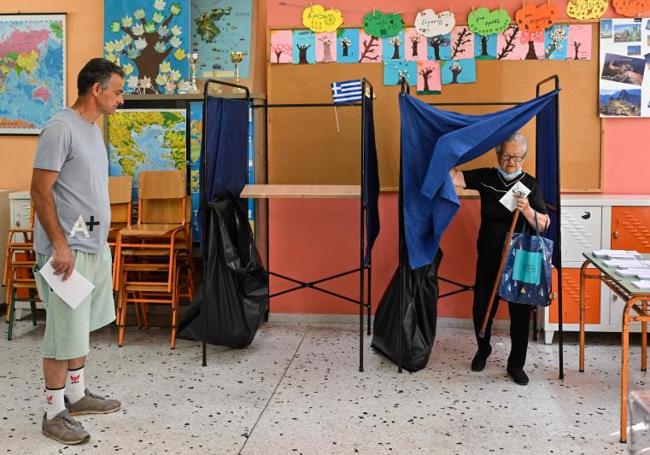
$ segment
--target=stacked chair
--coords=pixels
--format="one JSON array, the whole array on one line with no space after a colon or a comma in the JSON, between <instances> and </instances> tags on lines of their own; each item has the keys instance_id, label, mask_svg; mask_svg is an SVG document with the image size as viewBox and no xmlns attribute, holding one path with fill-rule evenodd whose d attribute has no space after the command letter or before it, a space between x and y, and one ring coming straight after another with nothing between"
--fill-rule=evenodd
<instances>
[{"instance_id":1,"label":"stacked chair","mask_svg":"<svg viewBox=\"0 0 650 455\"><path fill-rule=\"evenodd\" d=\"M36 315L36 302L38 298L38 294L33 273L33 268L35 264L35 256L33 238L34 211L32 206L29 226L25 228L12 228L8 230L8 235L4 261L3 284L5 286L6 320L8 324L7 336L8 340L12 339L15 316L15 304L17 299L24 298L29 299L33 326L37 326Z\"/></svg>"},{"instance_id":2,"label":"stacked chair","mask_svg":"<svg viewBox=\"0 0 650 455\"><path fill-rule=\"evenodd\" d=\"M111 252L113 258L115 258L115 245L118 233L122 228L131 226L132 212L133 208L132 199L132 176L111 176L109 179L109 193L111 213L111 223L108 235L108 242ZM116 284L116 266L113 262L113 288Z\"/></svg>"},{"instance_id":3,"label":"stacked chair","mask_svg":"<svg viewBox=\"0 0 650 455\"><path fill-rule=\"evenodd\" d=\"M186 185L184 172L179 171L141 171L138 180L138 210L137 223L123 227L117 233L115 240L114 267L114 288L117 294L118 345L123 347L128 303L134 304L138 327L148 328L148 305L153 304L170 305L172 314L170 347L174 349L175 345L180 299L184 297L192 298L194 291L190 221L191 202L186 195Z\"/></svg>"}]
</instances>

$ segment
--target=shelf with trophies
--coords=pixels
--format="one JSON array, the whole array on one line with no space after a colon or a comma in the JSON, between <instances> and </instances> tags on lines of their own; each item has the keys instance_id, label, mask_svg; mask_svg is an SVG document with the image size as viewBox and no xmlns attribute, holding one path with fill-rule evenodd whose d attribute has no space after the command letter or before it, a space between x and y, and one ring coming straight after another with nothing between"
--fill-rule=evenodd
<instances>
[{"instance_id":1,"label":"shelf with trophies","mask_svg":"<svg viewBox=\"0 0 650 455\"><path fill-rule=\"evenodd\" d=\"M129 94L124 96L124 105L114 114L107 117L104 130L106 143L109 150L109 176L129 175L133 177L133 199L137 203L137 181L140 170L165 170L176 169L186 171L187 192L192 198L192 214L193 238L198 240L197 217L199 202L199 164L201 147L204 80L196 78L199 65L199 56L197 52L188 53L188 59L190 70L190 80L179 84L176 91L181 93L159 94L152 93L140 94ZM256 160L254 148L254 116L262 114L251 110L249 114L249 174L254 181L254 164ZM245 57L244 52L230 52L234 70L226 72L229 77L222 80L239 83L240 66ZM246 96L244 92L234 89L230 92L221 91L209 94L225 98L238 98ZM265 102L266 96L262 94L251 94L251 98ZM249 218L254 221L254 206L249 208ZM123 131L130 131L130 135L124 136Z\"/></svg>"}]
</instances>

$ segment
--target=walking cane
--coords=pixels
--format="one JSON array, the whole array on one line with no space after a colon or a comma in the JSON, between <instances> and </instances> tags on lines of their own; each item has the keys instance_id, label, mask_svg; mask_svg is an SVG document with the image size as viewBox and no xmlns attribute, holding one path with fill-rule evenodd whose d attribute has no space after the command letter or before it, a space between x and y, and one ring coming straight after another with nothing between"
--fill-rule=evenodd
<instances>
[{"instance_id":1,"label":"walking cane","mask_svg":"<svg viewBox=\"0 0 650 455\"><path fill-rule=\"evenodd\" d=\"M520 212L518 208L515 209L511 225L507 236L503 253L499 266L492 290L486 313L485 313L479 334L479 338L484 338L489 318L501 277L502 272L510 249L510 244L513 234Z\"/></svg>"}]
</instances>

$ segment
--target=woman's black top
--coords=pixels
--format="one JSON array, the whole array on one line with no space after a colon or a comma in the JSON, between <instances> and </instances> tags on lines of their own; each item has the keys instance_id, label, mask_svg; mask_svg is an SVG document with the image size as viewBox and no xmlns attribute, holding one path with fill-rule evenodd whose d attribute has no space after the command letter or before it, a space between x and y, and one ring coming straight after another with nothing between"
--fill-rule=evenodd
<instances>
[{"instance_id":1,"label":"woman's black top","mask_svg":"<svg viewBox=\"0 0 650 455\"><path fill-rule=\"evenodd\" d=\"M540 187L535 178L524 172L518 178L508 181L501 176L496 168L481 168L463 172L466 188L476 190L480 193L481 207L481 224L477 244L479 256L486 255L491 258L501 258L504 241L511 224L514 213L508 210L499 200L519 181L531 191L528 197L530 206L539 213L547 213ZM515 232L522 232L527 220L520 214ZM529 232L534 232L534 227L529 227Z\"/></svg>"}]
</instances>

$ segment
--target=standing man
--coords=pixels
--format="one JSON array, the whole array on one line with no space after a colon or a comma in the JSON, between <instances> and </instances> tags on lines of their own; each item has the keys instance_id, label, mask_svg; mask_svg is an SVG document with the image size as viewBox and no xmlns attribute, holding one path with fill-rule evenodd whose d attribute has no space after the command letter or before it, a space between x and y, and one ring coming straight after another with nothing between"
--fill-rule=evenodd
<instances>
[{"instance_id":1,"label":"standing man","mask_svg":"<svg viewBox=\"0 0 650 455\"><path fill-rule=\"evenodd\" d=\"M75 270L93 283L95 287L91 294L74 310L53 292L39 273L35 274L40 297L46 310L46 326L42 349L47 413L43 416L42 429L43 434L65 444L80 444L88 441L90 436L80 423L70 416L116 412L121 406L119 401L105 398L89 392L84 386L84 369L86 357L89 352L89 333L112 322L115 318L111 273L111 255L107 243L107 235L110 223L110 206L108 190L108 158L101 131L95 123L100 116L113 113L123 102L124 73L120 67L104 58L91 59L82 69L77 80L78 98L70 108L65 108L53 116L44 127L39 139L33 169L31 196L36 215L35 230L36 272L51 258L53 270L65 281Z\"/></svg>"}]
</instances>

